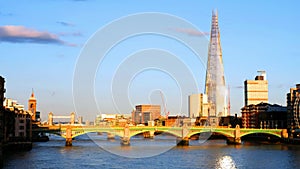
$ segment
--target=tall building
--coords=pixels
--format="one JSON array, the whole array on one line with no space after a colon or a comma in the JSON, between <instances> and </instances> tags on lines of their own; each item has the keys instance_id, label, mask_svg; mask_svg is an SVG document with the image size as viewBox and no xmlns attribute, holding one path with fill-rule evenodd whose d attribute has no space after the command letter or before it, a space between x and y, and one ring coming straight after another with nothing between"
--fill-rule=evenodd
<instances>
[{"instance_id":1,"label":"tall building","mask_svg":"<svg viewBox=\"0 0 300 169\"><path fill-rule=\"evenodd\" d=\"M3 105L5 89L5 80L1 75L0 78L0 169L2 166L2 159L3 161L2 154L3 156L2 151L2 145L4 141L5 135L4 137L5 133L4 135L5 130L3 129L5 129L4 118L4 110Z\"/></svg>"},{"instance_id":2,"label":"tall building","mask_svg":"<svg viewBox=\"0 0 300 169\"><path fill-rule=\"evenodd\" d=\"M297 83L296 88L292 88L290 89L290 93L287 94L287 126L289 129L294 128L292 129L296 129L300 128L299 122L300 120L300 84L298 84Z\"/></svg>"},{"instance_id":3,"label":"tall building","mask_svg":"<svg viewBox=\"0 0 300 169\"><path fill-rule=\"evenodd\" d=\"M194 94L190 95L188 100L189 102L189 117L191 118L202 117L206 117L208 116L208 112L209 106L207 99L207 96L208 95L200 93L202 94Z\"/></svg>"},{"instance_id":4,"label":"tall building","mask_svg":"<svg viewBox=\"0 0 300 169\"><path fill-rule=\"evenodd\" d=\"M224 72L222 54L220 38L220 34L218 22L218 16L217 12L212 11L212 19L210 39L209 49L208 54L208 58L206 76L205 93L208 97L208 101L211 105L209 112L209 121L210 125L218 125L218 117L223 116L227 116L226 91Z\"/></svg>"},{"instance_id":5,"label":"tall building","mask_svg":"<svg viewBox=\"0 0 300 169\"><path fill-rule=\"evenodd\" d=\"M255 77L255 80L248 80L244 81L244 86L245 102L245 106L247 106L253 104L255 105L261 103L261 102L268 103L268 82L266 79L266 72L264 71L258 71L259 75Z\"/></svg>"},{"instance_id":6,"label":"tall building","mask_svg":"<svg viewBox=\"0 0 300 169\"><path fill-rule=\"evenodd\" d=\"M136 109L133 113L132 111L132 120L137 124L146 124L149 122L147 121L152 121L159 118L161 115L161 110L160 105L138 105L137 104Z\"/></svg>"},{"instance_id":7,"label":"tall building","mask_svg":"<svg viewBox=\"0 0 300 169\"><path fill-rule=\"evenodd\" d=\"M34 94L33 90L30 99L29 97L28 104L28 111L30 111L32 115L32 120L35 121L37 120L36 115L36 109L37 101L34 95Z\"/></svg>"},{"instance_id":8,"label":"tall building","mask_svg":"<svg viewBox=\"0 0 300 169\"><path fill-rule=\"evenodd\" d=\"M4 86L5 80L4 78L0 76L0 106L2 107L3 106L4 96L5 90Z\"/></svg>"}]
</instances>

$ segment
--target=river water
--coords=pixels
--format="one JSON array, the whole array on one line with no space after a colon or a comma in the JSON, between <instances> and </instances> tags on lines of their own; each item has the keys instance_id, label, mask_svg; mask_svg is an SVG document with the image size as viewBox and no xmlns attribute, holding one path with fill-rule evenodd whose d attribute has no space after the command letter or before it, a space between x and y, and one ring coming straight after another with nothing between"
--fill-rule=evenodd
<instances>
[{"instance_id":1,"label":"river water","mask_svg":"<svg viewBox=\"0 0 300 169\"><path fill-rule=\"evenodd\" d=\"M11 154L6 157L4 163L4 168L40 168L85 168L89 169L96 168L119 168L117 169L144 168L202 168L270 168L270 169L277 168L283 169L286 168L300 168L300 146L276 144L277 145L255 144L244 143L241 145L227 145L225 140L209 140L205 142L200 140L194 140L190 141L190 146L180 147L175 146L175 140L169 136L161 136L154 139L145 139L142 137L132 137L130 146L121 146L119 138L112 140L107 140L105 136L98 136L95 134L88 137L87 135L77 138L73 142L73 147L64 147L65 143L63 139L52 136L49 142L44 142L34 143L32 150L27 152L20 152Z\"/></svg>"}]
</instances>

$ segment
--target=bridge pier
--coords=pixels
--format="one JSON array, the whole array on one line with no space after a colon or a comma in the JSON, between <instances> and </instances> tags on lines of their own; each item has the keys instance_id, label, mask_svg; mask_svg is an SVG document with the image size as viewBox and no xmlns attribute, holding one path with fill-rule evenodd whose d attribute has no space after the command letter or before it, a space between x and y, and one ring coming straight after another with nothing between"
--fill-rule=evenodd
<instances>
[{"instance_id":1,"label":"bridge pier","mask_svg":"<svg viewBox=\"0 0 300 169\"><path fill-rule=\"evenodd\" d=\"M226 141L228 145L237 145L241 144L241 138L239 138L227 137L227 140Z\"/></svg>"},{"instance_id":2,"label":"bridge pier","mask_svg":"<svg viewBox=\"0 0 300 169\"><path fill-rule=\"evenodd\" d=\"M154 133L156 132L152 131L148 131L143 133L144 138L148 138L153 139L154 137Z\"/></svg>"},{"instance_id":3,"label":"bridge pier","mask_svg":"<svg viewBox=\"0 0 300 169\"><path fill-rule=\"evenodd\" d=\"M289 136L288 137L288 133L287 129L283 129L281 132L281 138L284 139L288 138Z\"/></svg>"},{"instance_id":4,"label":"bridge pier","mask_svg":"<svg viewBox=\"0 0 300 169\"><path fill-rule=\"evenodd\" d=\"M110 140L115 139L115 134L113 133L107 133L107 139Z\"/></svg>"},{"instance_id":5,"label":"bridge pier","mask_svg":"<svg viewBox=\"0 0 300 169\"><path fill-rule=\"evenodd\" d=\"M240 126L238 125L236 125L236 127L234 131L234 137L227 137L227 144L235 144L236 145L237 144L241 144L240 128Z\"/></svg>"},{"instance_id":6,"label":"bridge pier","mask_svg":"<svg viewBox=\"0 0 300 169\"><path fill-rule=\"evenodd\" d=\"M124 132L123 130L124 133L122 138L121 139L121 145L125 146L129 146L130 144L130 130L128 124L126 124L124 128Z\"/></svg>"},{"instance_id":7,"label":"bridge pier","mask_svg":"<svg viewBox=\"0 0 300 169\"><path fill-rule=\"evenodd\" d=\"M189 129L187 125L188 124L184 124L183 128L182 126L182 131L181 136L182 134L181 138L179 137L176 138L176 142L177 146L188 146L189 144L189 137L187 137L188 133L189 133Z\"/></svg>"},{"instance_id":8,"label":"bridge pier","mask_svg":"<svg viewBox=\"0 0 300 169\"><path fill-rule=\"evenodd\" d=\"M123 137L121 140L121 145L124 146L129 146L130 144L130 138L126 137Z\"/></svg>"},{"instance_id":9,"label":"bridge pier","mask_svg":"<svg viewBox=\"0 0 300 169\"><path fill-rule=\"evenodd\" d=\"M187 137L182 138L178 137L177 136L176 141L177 146L189 146L189 138Z\"/></svg>"},{"instance_id":10,"label":"bridge pier","mask_svg":"<svg viewBox=\"0 0 300 169\"><path fill-rule=\"evenodd\" d=\"M72 146L72 131L71 127L68 127L66 130L66 141L65 146Z\"/></svg>"}]
</instances>

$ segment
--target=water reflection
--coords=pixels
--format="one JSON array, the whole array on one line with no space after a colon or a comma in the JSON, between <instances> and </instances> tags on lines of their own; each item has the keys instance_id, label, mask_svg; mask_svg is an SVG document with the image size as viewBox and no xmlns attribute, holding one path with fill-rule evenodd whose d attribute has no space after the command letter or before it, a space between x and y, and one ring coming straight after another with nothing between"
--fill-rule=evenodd
<instances>
[{"instance_id":1,"label":"water reflection","mask_svg":"<svg viewBox=\"0 0 300 169\"><path fill-rule=\"evenodd\" d=\"M54 140L52 139L48 142L34 143L33 149L28 152L22 152L6 157L4 168L86 168L90 169L99 168L153 168L157 169L166 168L178 169L185 168L219 168L217 169L238 168L299 168L300 164L300 145L247 145L243 144L238 146L230 146L226 144L226 140L209 140L200 145L197 140L190 140L190 146L182 147L175 147L164 153L146 159L138 158L126 158L129 156L143 154L154 154L149 150L145 151L145 147L158 148L153 151L157 152L160 146L175 144L175 141L169 142L170 136L153 139L145 139L138 137L132 138L132 146L121 147L119 137L114 140L109 140L105 137L96 135L98 143L104 145L116 152L121 152L124 156L115 155L101 148L86 136L82 136L73 140L73 147L64 147L64 140Z\"/></svg>"},{"instance_id":2,"label":"water reflection","mask_svg":"<svg viewBox=\"0 0 300 169\"><path fill-rule=\"evenodd\" d=\"M223 156L221 157L217 160L217 164L216 168L221 169L235 169L236 167L235 163L231 156Z\"/></svg>"},{"instance_id":3,"label":"water reflection","mask_svg":"<svg viewBox=\"0 0 300 169\"><path fill-rule=\"evenodd\" d=\"M154 139L146 139L145 140L143 136L135 136L131 137L130 142L130 146L121 146L120 142L120 138L116 136L114 139L107 140L107 138L106 134L100 135L102 136L97 135L94 133L91 133L87 134L89 138L91 138L94 143L106 151L116 155L125 157L130 158L143 158L156 156L164 153L175 147L176 147L176 138L172 136L161 136L157 135Z\"/></svg>"}]
</instances>

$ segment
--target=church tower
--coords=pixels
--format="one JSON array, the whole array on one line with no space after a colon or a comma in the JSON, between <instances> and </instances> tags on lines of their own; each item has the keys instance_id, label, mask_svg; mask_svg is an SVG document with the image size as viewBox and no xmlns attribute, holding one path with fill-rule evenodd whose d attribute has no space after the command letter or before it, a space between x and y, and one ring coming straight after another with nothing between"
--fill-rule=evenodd
<instances>
[{"instance_id":1,"label":"church tower","mask_svg":"<svg viewBox=\"0 0 300 169\"><path fill-rule=\"evenodd\" d=\"M218 16L217 11L212 11L212 17L211 30L209 47L208 54L208 58L206 75L205 92L208 97L208 101L210 105L209 116L210 120L209 121L211 125L218 125L218 117L223 116L227 116L226 92L224 72L221 45L220 38L220 34L218 22Z\"/></svg>"},{"instance_id":2,"label":"church tower","mask_svg":"<svg viewBox=\"0 0 300 169\"><path fill-rule=\"evenodd\" d=\"M34 93L33 90L30 99L29 97L28 104L28 112L29 110L32 114L32 120L35 121L36 121L36 108L37 102L35 96L34 98Z\"/></svg>"}]
</instances>

